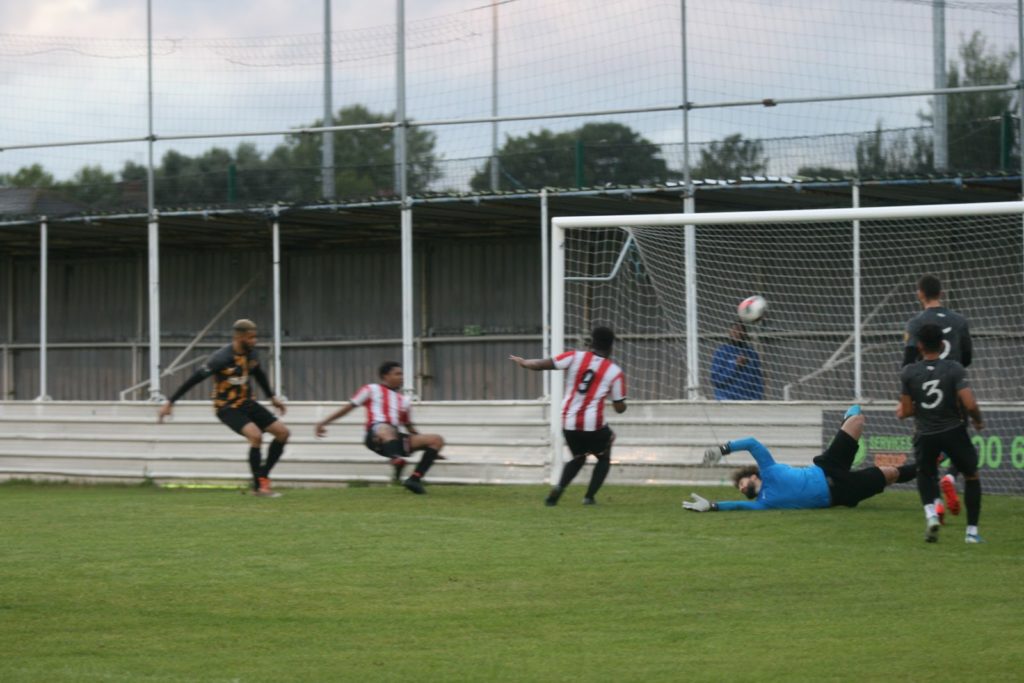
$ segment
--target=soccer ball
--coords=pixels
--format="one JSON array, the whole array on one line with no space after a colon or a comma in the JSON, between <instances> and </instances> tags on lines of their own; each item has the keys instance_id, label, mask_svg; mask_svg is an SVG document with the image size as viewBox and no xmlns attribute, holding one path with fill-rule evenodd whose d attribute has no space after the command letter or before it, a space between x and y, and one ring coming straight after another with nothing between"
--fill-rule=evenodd
<instances>
[{"instance_id":1,"label":"soccer ball","mask_svg":"<svg viewBox=\"0 0 1024 683\"><path fill-rule=\"evenodd\" d=\"M767 309L767 302L765 298L759 295L753 295L743 300L737 307L737 315L740 320L746 323L756 323L763 317Z\"/></svg>"}]
</instances>

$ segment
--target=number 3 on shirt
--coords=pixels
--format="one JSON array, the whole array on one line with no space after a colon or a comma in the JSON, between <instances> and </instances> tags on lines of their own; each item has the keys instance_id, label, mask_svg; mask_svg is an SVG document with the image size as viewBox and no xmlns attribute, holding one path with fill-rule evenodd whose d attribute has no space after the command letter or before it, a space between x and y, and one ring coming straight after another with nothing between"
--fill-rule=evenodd
<instances>
[{"instance_id":1,"label":"number 3 on shirt","mask_svg":"<svg viewBox=\"0 0 1024 683\"><path fill-rule=\"evenodd\" d=\"M593 370L588 369L583 374L577 386L578 393L583 394L587 393L595 375Z\"/></svg>"},{"instance_id":2,"label":"number 3 on shirt","mask_svg":"<svg viewBox=\"0 0 1024 683\"><path fill-rule=\"evenodd\" d=\"M941 380L936 379L923 382L922 388L928 398L935 397L927 403L922 402L921 407L925 409L930 409L934 408L940 404L945 396L942 391L938 386Z\"/></svg>"}]
</instances>

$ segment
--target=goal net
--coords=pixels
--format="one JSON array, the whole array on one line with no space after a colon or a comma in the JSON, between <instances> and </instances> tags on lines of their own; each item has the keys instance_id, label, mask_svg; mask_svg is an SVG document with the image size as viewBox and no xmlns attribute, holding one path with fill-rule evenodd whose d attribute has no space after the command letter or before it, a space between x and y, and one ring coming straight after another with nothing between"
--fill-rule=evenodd
<instances>
[{"instance_id":1,"label":"goal net","mask_svg":"<svg viewBox=\"0 0 1024 683\"><path fill-rule=\"evenodd\" d=\"M615 358L628 374L630 400L676 400L711 401L736 398L788 401L892 403L897 399L906 323L920 310L915 283L922 274L935 274L942 282L945 305L967 316L975 349L968 375L979 399L1011 411L1017 403L1024 418L1024 245L1023 202L985 204L708 214L680 214L558 218L553 221L552 350L583 346L592 327L606 324L616 331ZM737 303L753 293L767 298L767 315L746 327L742 346L736 344ZM1006 433L1003 464L1024 475L1024 436ZM738 356L744 356L742 392L723 391Z\"/></svg>"}]
</instances>

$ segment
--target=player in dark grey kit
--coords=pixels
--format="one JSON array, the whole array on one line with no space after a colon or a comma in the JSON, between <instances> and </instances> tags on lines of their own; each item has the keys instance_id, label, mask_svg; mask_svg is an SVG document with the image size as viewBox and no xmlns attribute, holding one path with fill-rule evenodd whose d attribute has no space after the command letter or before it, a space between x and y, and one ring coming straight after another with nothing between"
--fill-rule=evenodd
<instances>
[{"instance_id":1,"label":"player in dark grey kit","mask_svg":"<svg viewBox=\"0 0 1024 683\"><path fill-rule=\"evenodd\" d=\"M902 391L896 415L899 419L915 416L916 426L913 442L915 458L918 468L917 483L926 518L926 542L937 542L940 523L935 506L940 502L937 467L939 455L945 452L965 478L965 500L968 522L965 539L966 543L981 543L978 528L981 504L981 484L977 469L977 453L969 437L963 413L967 413L976 430L983 429L982 417L973 392L967 382L966 371L960 363L941 357L944 348L942 327L928 322L917 330L917 344L923 359L905 367L901 374Z\"/></svg>"},{"instance_id":2,"label":"player in dark grey kit","mask_svg":"<svg viewBox=\"0 0 1024 683\"><path fill-rule=\"evenodd\" d=\"M902 365L906 366L919 360L921 356L917 346L919 329L924 325L930 323L940 326L943 334L943 347L939 358L957 361L965 368L970 367L973 357L973 350L968 323L965 317L945 307L942 302L942 291L940 279L933 275L924 275L917 282L917 298L924 310L915 316L908 322L905 334L904 356ZM954 515L959 514L960 504L955 485L955 479L958 472L956 466L952 465L940 480L940 487L946 499L946 505L939 507L939 517L942 522L945 507Z\"/></svg>"},{"instance_id":3,"label":"player in dark grey kit","mask_svg":"<svg viewBox=\"0 0 1024 683\"><path fill-rule=\"evenodd\" d=\"M275 395L259 363L255 349L257 337L257 327L251 320L241 319L233 324L233 341L215 352L163 405L158 414L158 421L162 422L173 411L173 404L190 389L213 375L215 379L213 398L214 408L218 419L249 442L249 462L253 480L253 494L264 497L277 497L279 493L272 491L269 473L282 455L290 434L284 423L253 399L250 377L256 380L275 408L283 415L287 408ZM266 462L261 462L262 434L269 432L274 438L269 447Z\"/></svg>"}]
</instances>

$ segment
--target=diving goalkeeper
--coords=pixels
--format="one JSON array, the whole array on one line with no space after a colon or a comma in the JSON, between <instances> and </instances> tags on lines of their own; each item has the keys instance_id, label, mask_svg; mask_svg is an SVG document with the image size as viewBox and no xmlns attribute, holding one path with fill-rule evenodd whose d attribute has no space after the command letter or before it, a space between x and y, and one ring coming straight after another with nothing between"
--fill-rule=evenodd
<instances>
[{"instance_id":1,"label":"diving goalkeeper","mask_svg":"<svg viewBox=\"0 0 1024 683\"><path fill-rule=\"evenodd\" d=\"M915 480L917 465L870 467L851 471L865 422L860 406L854 405L846 413L840 429L824 453L814 458L811 466L795 467L775 462L767 448L754 438L748 437L707 449L703 460L706 465L716 465L722 457L736 451L749 451L757 464L739 468L732 473L733 484L750 500L712 502L695 493L691 494L692 501L683 502L683 508L698 512L725 510L809 509L836 506L855 507L861 501L880 493L890 484Z\"/></svg>"}]
</instances>

